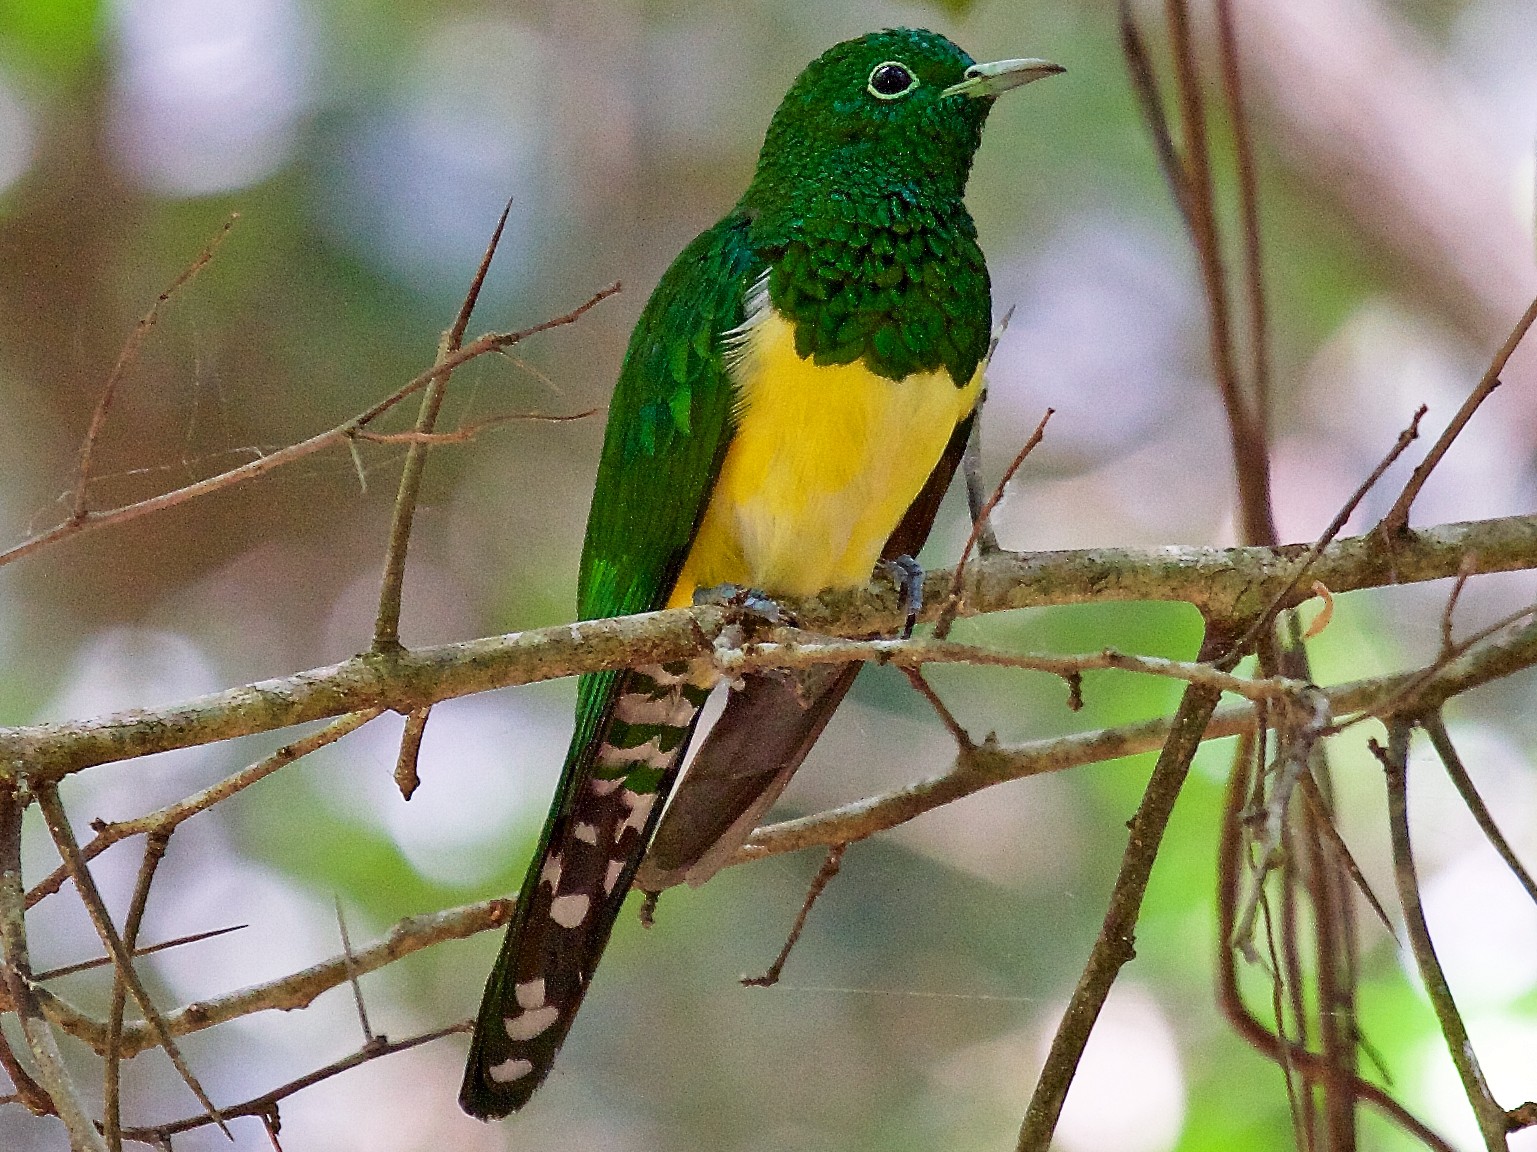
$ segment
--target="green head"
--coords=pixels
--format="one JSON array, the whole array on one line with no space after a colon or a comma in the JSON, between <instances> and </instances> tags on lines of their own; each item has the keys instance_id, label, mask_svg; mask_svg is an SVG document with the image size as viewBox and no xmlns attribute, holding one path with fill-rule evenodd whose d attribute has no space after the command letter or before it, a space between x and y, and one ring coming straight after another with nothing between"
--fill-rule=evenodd
<instances>
[{"instance_id":1,"label":"green head","mask_svg":"<svg viewBox=\"0 0 1537 1152\"><path fill-rule=\"evenodd\" d=\"M744 206L770 211L836 191L857 199L880 197L899 190L914 190L932 203L961 197L985 120L998 94L1063 69L1043 60L1008 60L980 65L947 38L926 30L892 29L839 43L810 64L796 79L772 119Z\"/></svg>"}]
</instances>

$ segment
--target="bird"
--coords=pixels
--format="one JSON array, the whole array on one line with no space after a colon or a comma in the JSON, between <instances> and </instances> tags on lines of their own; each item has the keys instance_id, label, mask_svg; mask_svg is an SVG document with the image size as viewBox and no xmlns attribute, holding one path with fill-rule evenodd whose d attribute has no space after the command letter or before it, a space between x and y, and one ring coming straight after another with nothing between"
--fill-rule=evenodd
<instances>
[{"instance_id":1,"label":"bird","mask_svg":"<svg viewBox=\"0 0 1537 1152\"><path fill-rule=\"evenodd\" d=\"M1033 57L979 63L940 33L899 27L836 43L802 70L773 114L748 188L726 216L687 245L661 278L633 328L611 403L578 573L578 618L596 619L689 605L711 589L745 589L766 597L797 597L869 583L883 559L910 573L964 447L982 387L982 367L992 327L989 274L963 195L985 121L998 95L1065 69ZM715 675L703 661L684 661L580 676L570 750L476 1020L459 1100L466 1113L488 1121L521 1109L550 1072L656 830ZM650 890L712 872L782 789L852 682L855 666L786 675L758 673L739 682L689 773L643 879Z\"/></svg>"}]
</instances>

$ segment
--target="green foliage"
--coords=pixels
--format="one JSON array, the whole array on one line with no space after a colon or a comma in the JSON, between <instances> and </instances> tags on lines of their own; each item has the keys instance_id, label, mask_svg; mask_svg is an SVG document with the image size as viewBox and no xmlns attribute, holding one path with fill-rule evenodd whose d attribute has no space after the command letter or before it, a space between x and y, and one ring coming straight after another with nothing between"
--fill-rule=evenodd
<instances>
[{"instance_id":1,"label":"green foliage","mask_svg":"<svg viewBox=\"0 0 1537 1152\"><path fill-rule=\"evenodd\" d=\"M14 0L0 7L0 48L13 64L55 80L62 80L79 70L97 49L102 35L103 7L101 0Z\"/></svg>"}]
</instances>

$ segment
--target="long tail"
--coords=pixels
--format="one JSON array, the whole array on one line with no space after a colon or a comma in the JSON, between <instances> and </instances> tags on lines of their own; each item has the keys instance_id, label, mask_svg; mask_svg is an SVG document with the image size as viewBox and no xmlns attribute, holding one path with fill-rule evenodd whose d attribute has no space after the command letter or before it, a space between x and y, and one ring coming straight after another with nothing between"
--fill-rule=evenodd
<instances>
[{"instance_id":1,"label":"long tail","mask_svg":"<svg viewBox=\"0 0 1537 1152\"><path fill-rule=\"evenodd\" d=\"M656 824L709 689L691 679L686 665L648 668L584 682L577 726L556 799L524 881L503 947L484 991L459 1100L465 1112L483 1119L504 1116L522 1106L545 1079L570 1028Z\"/></svg>"}]
</instances>

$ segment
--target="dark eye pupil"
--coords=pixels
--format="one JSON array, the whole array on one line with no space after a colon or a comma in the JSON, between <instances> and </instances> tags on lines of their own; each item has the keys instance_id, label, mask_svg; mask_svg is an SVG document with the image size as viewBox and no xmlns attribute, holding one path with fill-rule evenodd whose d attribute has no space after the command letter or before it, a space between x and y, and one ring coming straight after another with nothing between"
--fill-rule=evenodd
<instances>
[{"instance_id":1,"label":"dark eye pupil","mask_svg":"<svg viewBox=\"0 0 1537 1152\"><path fill-rule=\"evenodd\" d=\"M871 87L880 95L893 96L901 93L911 86L912 77L906 68L897 64L885 64L876 70L870 81Z\"/></svg>"}]
</instances>

